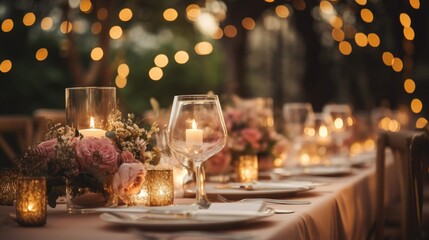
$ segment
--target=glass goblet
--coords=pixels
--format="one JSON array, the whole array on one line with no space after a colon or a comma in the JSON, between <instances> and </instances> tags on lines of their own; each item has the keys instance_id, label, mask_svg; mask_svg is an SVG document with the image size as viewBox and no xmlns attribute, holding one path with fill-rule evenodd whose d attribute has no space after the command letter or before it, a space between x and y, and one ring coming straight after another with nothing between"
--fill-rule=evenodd
<instances>
[{"instance_id":1,"label":"glass goblet","mask_svg":"<svg viewBox=\"0 0 429 240\"><path fill-rule=\"evenodd\" d=\"M226 143L227 139L227 131L218 97L217 95L179 95L174 97L169 123L167 128L168 144L172 150L185 156L193 162L196 172L196 203L201 208L208 208L210 204L205 192L205 187L204 183L205 177L203 166L203 162L215 154L222 150Z\"/></svg>"}]
</instances>

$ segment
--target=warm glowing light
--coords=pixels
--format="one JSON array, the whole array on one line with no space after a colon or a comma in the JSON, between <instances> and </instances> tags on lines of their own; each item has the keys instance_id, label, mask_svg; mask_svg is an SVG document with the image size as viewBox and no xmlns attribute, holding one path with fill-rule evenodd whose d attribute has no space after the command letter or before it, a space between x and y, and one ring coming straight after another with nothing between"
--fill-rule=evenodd
<instances>
[{"instance_id":1,"label":"warm glowing light","mask_svg":"<svg viewBox=\"0 0 429 240\"><path fill-rule=\"evenodd\" d=\"M329 20L332 27L338 29L340 29L343 25L343 20L338 16L332 16Z\"/></svg>"},{"instance_id":2,"label":"warm glowing light","mask_svg":"<svg viewBox=\"0 0 429 240\"><path fill-rule=\"evenodd\" d=\"M217 30L210 36L214 39L221 39L223 36L223 31L222 29L218 27Z\"/></svg>"},{"instance_id":3,"label":"warm glowing light","mask_svg":"<svg viewBox=\"0 0 429 240\"><path fill-rule=\"evenodd\" d=\"M207 55L213 52L213 48L212 44L206 41L202 41L204 42L200 42L195 45L195 52L199 55Z\"/></svg>"},{"instance_id":4,"label":"warm glowing light","mask_svg":"<svg viewBox=\"0 0 429 240\"><path fill-rule=\"evenodd\" d=\"M319 131L319 136L322 137L327 137L328 135L328 128L325 126L320 126Z\"/></svg>"},{"instance_id":5,"label":"warm glowing light","mask_svg":"<svg viewBox=\"0 0 429 240\"><path fill-rule=\"evenodd\" d=\"M332 4L328 1L326 0L322 0L320 3L320 8L321 12L327 15L331 15L334 11Z\"/></svg>"},{"instance_id":6,"label":"warm glowing light","mask_svg":"<svg viewBox=\"0 0 429 240\"><path fill-rule=\"evenodd\" d=\"M133 13L131 9L129 8L126 8L122 9L119 13L119 19L122 21L126 22L131 20L133 16Z\"/></svg>"},{"instance_id":7,"label":"warm glowing light","mask_svg":"<svg viewBox=\"0 0 429 240\"><path fill-rule=\"evenodd\" d=\"M280 18L286 18L288 17L290 13L288 8L286 7L288 6L282 5L278 5L275 9L276 15Z\"/></svg>"},{"instance_id":8,"label":"warm glowing light","mask_svg":"<svg viewBox=\"0 0 429 240\"><path fill-rule=\"evenodd\" d=\"M374 33L369 33L368 36L368 42L370 46L374 47L378 47L380 44L380 39L378 35Z\"/></svg>"},{"instance_id":9,"label":"warm glowing light","mask_svg":"<svg viewBox=\"0 0 429 240\"><path fill-rule=\"evenodd\" d=\"M361 47L365 47L368 43L368 40L366 35L362 33L357 33L355 36L355 41L357 45Z\"/></svg>"},{"instance_id":10,"label":"warm glowing light","mask_svg":"<svg viewBox=\"0 0 429 240\"><path fill-rule=\"evenodd\" d=\"M72 29L72 23L68 21L63 21L60 26L60 31L65 34L68 33L70 33Z\"/></svg>"},{"instance_id":11,"label":"warm glowing light","mask_svg":"<svg viewBox=\"0 0 429 240\"><path fill-rule=\"evenodd\" d=\"M369 23L371 23L373 21L374 17L372 12L371 11L371 10L365 8L361 10L360 15L363 21Z\"/></svg>"},{"instance_id":12,"label":"warm glowing light","mask_svg":"<svg viewBox=\"0 0 429 240\"><path fill-rule=\"evenodd\" d=\"M367 0L355 0L356 3L360 5L362 5L362 6L367 4Z\"/></svg>"},{"instance_id":13,"label":"warm glowing light","mask_svg":"<svg viewBox=\"0 0 429 240\"><path fill-rule=\"evenodd\" d=\"M423 107L423 105L420 99L419 99L416 98L411 101L411 110L415 113L420 113Z\"/></svg>"},{"instance_id":14,"label":"warm glowing light","mask_svg":"<svg viewBox=\"0 0 429 240\"><path fill-rule=\"evenodd\" d=\"M394 57L392 53L388 52L384 52L382 55L382 59L384 64L388 66L392 66L394 59Z\"/></svg>"},{"instance_id":15,"label":"warm glowing light","mask_svg":"<svg viewBox=\"0 0 429 240\"><path fill-rule=\"evenodd\" d=\"M3 32L9 32L13 29L14 25L14 23L12 19L5 19L2 23L1 28Z\"/></svg>"},{"instance_id":16,"label":"warm glowing light","mask_svg":"<svg viewBox=\"0 0 429 240\"><path fill-rule=\"evenodd\" d=\"M255 28L256 24L254 20L251 18L247 17L242 20L242 24L243 28L247 30L251 30Z\"/></svg>"},{"instance_id":17,"label":"warm glowing light","mask_svg":"<svg viewBox=\"0 0 429 240\"><path fill-rule=\"evenodd\" d=\"M169 61L168 57L164 54L159 54L154 58L154 62L156 66L161 68L165 67L168 63Z\"/></svg>"},{"instance_id":18,"label":"warm glowing light","mask_svg":"<svg viewBox=\"0 0 429 240\"><path fill-rule=\"evenodd\" d=\"M274 2L274 0L264 0L265 2L270 3Z\"/></svg>"},{"instance_id":19,"label":"warm glowing light","mask_svg":"<svg viewBox=\"0 0 429 240\"><path fill-rule=\"evenodd\" d=\"M82 0L79 6L80 10L85 13L87 13L91 12L93 6L92 5L91 1L89 0Z\"/></svg>"},{"instance_id":20,"label":"warm glowing light","mask_svg":"<svg viewBox=\"0 0 429 240\"><path fill-rule=\"evenodd\" d=\"M350 55L352 51L352 47L350 43L346 41L343 41L339 43L339 48L340 52L344 55Z\"/></svg>"},{"instance_id":21,"label":"warm glowing light","mask_svg":"<svg viewBox=\"0 0 429 240\"><path fill-rule=\"evenodd\" d=\"M40 24L41 24L41 28L46 31L47 30L51 29L53 25L53 21L52 18L48 17L44 17L46 18L43 18Z\"/></svg>"},{"instance_id":22,"label":"warm glowing light","mask_svg":"<svg viewBox=\"0 0 429 240\"><path fill-rule=\"evenodd\" d=\"M426 118L422 117L421 117L417 119L416 122L416 128L422 128L426 127L427 123L428 125L428 120Z\"/></svg>"},{"instance_id":23,"label":"warm glowing light","mask_svg":"<svg viewBox=\"0 0 429 240\"><path fill-rule=\"evenodd\" d=\"M376 145L374 140L372 139L369 139L365 140L363 145L365 150L367 151L374 150L374 149Z\"/></svg>"},{"instance_id":24,"label":"warm glowing light","mask_svg":"<svg viewBox=\"0 0 429 240\"><path fill-rule=\"evenodd\" d=\"M340 29L338 28L334 28L332 31L332 36L335 41L340 42L344 40L345 36L344 32Z\"/></svg>"},{"instance_id":25,"label":"warm glowing light","mask_svg":"<svg viewBox=\"0 0 429 240\"><path fill-rule=\"evenodd\" d=\"M102 59L104 53L102 49L99 47L94 48L91 52L91 57L94 61L98 61L98 60Z\"/></svg>"},{"instance_id":26,"label":"warm glowing light","mask_svg":"<svg viewBox=\"0 0 429 240\"><path fill-rule=\"evenodd\" d=\"M38 61L42 61L46 59L48 55L48 50L45 48L41 48L37 51L35 56Z\"/></svg>"},{"instance_id":27,"label":"warm glowing light","mask_svg":"<svg viewBox=\"0 0 429 240\"><path fill-rule=\"evenodd\" d=\"M192 21L196 21L201 14L201 10L199 6L195 4L190 4L186 9L187 18Z\"/></svg>"},{"instance_id":28,"label":"warm glowing light","mask_svg":"<svg viewBox=\"0 0 429 240\"><path fill-rule=\"evenodd\" d=\"M102 28L102 24L100 22L96 22L92 24L91 28L91 32L95 35L99 34L101 32Z\"/></svg>"},{"instance_id":29,"label":"warm glowing light","mask_svg":"<svg viewBox=\"0 0 429 240\"><path fill-rule=\"evenodd\" d=\"M97 18L100 20L106 20L108 16L108 12L106 8L100 8L97 12Z\"/></svg>"},{"instance_id":30,"label":"warm glowing light","mask_svg":"<svg viewBox=\"0 0 429 240\"><path fill-rule=\"evenodd\" d=\"M387 131L389 127L389 123L392 121L389 117L385 117L383 118L379 121L378 126L379 128Z\"/></svg>"},{"instance_id":31,"label":"warm glowing light","mask_svg":"<svg viewBox=\"0 0 429 240\"><path fill-rule=\"evenodd\" d=\"M404 27L403 32L404 36L407 40L411 40L410 41L414 39L415 35L413 28L409 27Z\"/></svg>"},{"instance_id":32,"label":"warm glowing light","mask_svg":"<svg viewBox=\"0 0 429 240\"><path fill-rule=\"evenodd\" d=\"M189 59L189 54L187 52L183 51L178 51L174 56L175 61L179 64L185 64Z\"/></svg>"},{"instance_id":33,"label":"warm glowing light","mask_svg":"<svg viewBox=\"0 0 429 240\"><path fill-rule=\"evenodd\" d=\"M400 21L404 28L405 27L410 27L411 25L411 19L407 13L401 13L400 16Z\"/></svg>"},{"instance_id":34,"label":"warm glowing light","mask_svg":"<svg viewBox=\"0 0 429 240\"><path fill-rule=\"evenodd\" d=\"M123 77L127 77L129 75L130 69L129 71L129 66L127 64L123 63L119 65L117 69L118 76L119 75Z\"/></svg>"},{"instance_id":35,"label":"warm glowing light","mask_svg":"<svg viewBox=\"0 0 429 240\"><path fill-rule=\"evenodd\" d=\"M12 68L12 62L9 60L3 60L0 64L0 70L2 73L6 73L10 71Z\"/></svg>"},{"instance_id":36,"label":"warm glowing light","mask_svg":"<svg viewBox=\"0 0 429 240\"><path fill-rule=\"evenodd\" d=\"M163 75L163 72L161 68L157 67L152 67L149 71L149 76L153 81L157 81L161 79Z\"/></svg>"},{"instance_id":37,"label":"warm glowing light","mask_svg":"<svg viewBox=\"0 0 429 240\"><path fill-rule=\"evenodd\" d=\"M420 0L409 0L411 7L413 7L415 9L419 9L420 7Z\"/></svg>"},{"instance_id":38,"label":"warm glowing light","mask_svg":"<svg viewBox=\"0 0 429 240\"><path fill-rule=\"evenodd\" d=\"M121 27L119 26L114 26L110 29L109 34L112 39L118 39L122 36L123 32Z\"/></svg>"},{"instance_id":39,"label":"warm glowing light","mask_svg":"<svg viewBox=\"0 0 429 240\"><path fill-rule=\"evenodd\" d=\"M393 60L392 67L395 72L399 72L402 71L403 67L403 63L401 59L396 57Z\"/></svg>"},{"instance_id":40,"label":"warm glowing light","mask_svg":"<svg viewBox=\"0 0 429 240\"><path fill-rule=\"evenodd\" d=\"M126 86L127 82L127 78L123 76L119 75L117 75L115 79L115 85L119 88L124 88Z\"/></svg>"},{"instance_id":41,"label":"warm glowing light","mask_svg":"<svg viewBox=\"0 0 429 240\"><path fill-rule=\"evenodd\" d=\"M23 24L26 26L32 26L35 22L36 21L36 17L34 13L33 12L29 12L25 14L23 18Z\"/></svg>"},{"instance_id":42,"label":"warm glowing light","mask_svg":"<svg viewBox=\"0 0 429 240\"><path fill-rule=\"evenodd\" d=\"M410 94L414 92L416 87L415 82L411 79L406 79L404 83L404 88L406 92Z\"/></svg>"},{"instance_id":43,"label":"warm glowing light","mask_svg":"<svg viewBox=\"0 0 429 240\"><path fill-rule=\"evenodd\" d=\"M337 129L341 129L345 126L344 125L343 119L339 118L336 118L334 121L334 127Z\"/></svg>"},{"instance_id":44,"label":"warm glowing light","mask_svg":"<svg viewBox=\"0 0 429 240\"><path fill-rule=\"evenodd\" d=\"M236 36L237 34L237 28L235 26L231 25L227 25L226 27L225 25L224 32L225 36L230 37L228 38L232 38Z\"/></svg>"},{"instance_id":45,"label":"warm glowing light","mask_svg":"<svg viewBox=\"0 0 429 240\"><path fill-rule=\"evenodd\" d=\"M388 130L393 132L397 132L399 131L401 127L400 123L396 120L392 120L389 122L388 129Z\"/></svg>"},{"instance_id":46,"label":"warm glowing light","mask_svg":"<svg viewBox=\"0 0 429 240\"><path fill-rule=\"evenodd\" d=\"M172 21L176 20L178 16L178 12L173 8L169 8L167 9L163 12L163 16L166 21Z\"/></svg>"}]
</instances>

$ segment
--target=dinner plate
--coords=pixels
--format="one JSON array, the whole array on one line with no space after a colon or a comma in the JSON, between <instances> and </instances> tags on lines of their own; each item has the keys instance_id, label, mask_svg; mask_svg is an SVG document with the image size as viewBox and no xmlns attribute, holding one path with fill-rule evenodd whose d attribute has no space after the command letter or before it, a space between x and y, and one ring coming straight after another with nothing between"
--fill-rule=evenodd
<instances>
[{"instance_id":1,"label":"dinner plate","mask_svg":"<svg viewBox=\"0 0 429 240\"><path fill-rule=\"evenodd\" d=\"M347 165L334 165L330 166L320 166L308 167L303 169L303 173L304 175L323 176L341 176L351 174L352 170L351 166Z\"/></svg>"},{"instance_id":2,"label":"dinner plate","mask_svg":"<svg viewBox=\"0 0 429 240\"><path fill-rule=\"evenodd\" d=\"M375 162L376 154L375 152L366 152L368 153L364 153L358 154L356 155L351 158L351 165L357 167L365 166Z\"/></svg>"},{"instance_id":3,"label":"dinner plate","mask_svg":"<svg viewBox=\"0 0 429 240\"><path fill-rule=\"evenodd\" d=\"M252 190L246 190L240 187L240 183L229 183L229 187L223 187L217 183L205 183L205 189L207 196L211 197L211 196L215 197L215 195L221 195L229 199L255 198L284 198L290 196L296 195L296 194L312 190L316 187L314 186L304 185L306 184L301 185L295 184L297 185L283 186L261 186L255 185L255 188ZM188 191L194 191L193 189Z\"/></svg>"},{"instance_id":4,"label":"dinner plate","mask_svg":"<svg viewBox=\"0 0 429 240\"><path fill-rule=\"evenodd\" d=\"M173 215L168 216L160 214L153 214L137 213L133 214L129 213L128 214L102 213L99 217L105 221L114 224L138 227L143 229L158 230L166 230L170 231L179 230L216 230L237 227L245 223L259 220L271 216L276 212L271 208L266 208L265 210L254 214L237 215L221 214L198 214L186 216L181 215L176 217Z\"/></svg>"}]
</instances>

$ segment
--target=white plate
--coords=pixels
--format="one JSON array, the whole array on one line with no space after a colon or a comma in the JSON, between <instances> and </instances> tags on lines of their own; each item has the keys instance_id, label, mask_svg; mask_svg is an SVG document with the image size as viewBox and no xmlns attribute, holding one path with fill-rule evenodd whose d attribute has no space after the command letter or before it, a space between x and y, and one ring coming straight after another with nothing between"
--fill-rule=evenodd
<instances>
[{"instance_id":1,"label":"white plate","mask_svg":"<svg viewBox=\"0 0 429 240\"><path fill-rule=\"evenodd\" d=\"M271 216L275 213L273 208L266 208L266 210L262 212L258 212L253 215L215 215L209 214L205 215L201 214L174 217L174 215L149 214L139 213L132 214L133 217L128 219L116 214L108 213L102 213L99 217L103 220L110 223L129 226L133 226L145 229L156 230L166 230L170 231L179 230L212 230L236 227L248 222L262 219ZM123 216L130 216L130 212L128 214Z\"/></svg>"},{"instance_id":2,"label":"white plate","mask_svg":"<svg viewBox=\"0 0 429 240\"><path fill-rule=\"evenodd\" d=\"M351 162L352 166L360 167L361 166L365 166L375 162L375 158L376 158L375 152L366 152L368 153L363 153L356 155L355 156L351 158Z\"/></svg>"},{"instance_id":3,"label":"white plate","mask_svg":"<svg viewBox=\"0 0 429 240\"><path fill-rule=\"evenodd\" d=\"M303 173L303 174L307 175L318 176L341 176L350 174L352 172L352 168L351 167L347 165L343 166L339 165L335 165L333 166L319 166L304 168Z\"/></svg>"},{"instance_id":4,"label":"white plate","mask_svg":"<svg viewBox=\"0 0 429 240\"><path fill-rule=\"evenodd\" d=\"M308 191L314 189L314 186L302 185L291 186L277 187L257 187L253 190L247 190L238 188L240 187L235 187L231 189L227 188L216 188L220 185L217 183L206 183L205 186L206 187L205 191L208 196L221 195L229 199L255 198L282 198L295 195L295 194ZM231 186L239 186L241 183L230 183Z\"/></svg>"}]
</instances>

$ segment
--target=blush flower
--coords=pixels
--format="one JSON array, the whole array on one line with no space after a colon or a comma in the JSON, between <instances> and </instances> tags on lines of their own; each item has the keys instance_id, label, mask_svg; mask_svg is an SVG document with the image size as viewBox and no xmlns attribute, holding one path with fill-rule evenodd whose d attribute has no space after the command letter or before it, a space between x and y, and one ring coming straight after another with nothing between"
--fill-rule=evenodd
<instances>
[{"instance_id":1,"label":"blush flower","mask_svg":"<svg viewBox=\"0 0 429 240\"><path fill-rule=\"evenodd\" d=\"M47 140L38 144L37 147L41 149L41 150L45 152L48 158L54 158L55 156L56 146L58 142L56 138L48 140Z\"/></svg>"},{"instance_id":2,"label":"blush flower","mask_svg":"<svg viewBox=\"0 0 429 240\"><path fill-rule=\"evenodd\" d=\"M140 191L145 178L146 173L143 164L139 162L133 163L124 163L119 166L118 172L114 174L113 181L113 189L115 193L120 198L127 204L131 195L138 194Z\"/></svg>"},{"instance_id":3,"label":"blush flower","mask_svg":"<svg viewBox=\"0 0 429 240\"><path fill-rule=\"evenodd\" d=\"M114 146L110 140L106 138L99 139L97 138L90 137L88 138L84 138L79 141L76 146L76 152L77 160L81 167L81 169L90 170L95 167L108 173L114 173L117 171L119 163L119 154Z\"/></svg>"}]
</instances>

